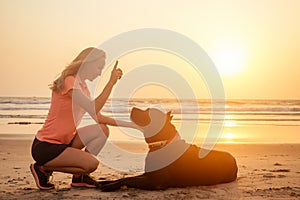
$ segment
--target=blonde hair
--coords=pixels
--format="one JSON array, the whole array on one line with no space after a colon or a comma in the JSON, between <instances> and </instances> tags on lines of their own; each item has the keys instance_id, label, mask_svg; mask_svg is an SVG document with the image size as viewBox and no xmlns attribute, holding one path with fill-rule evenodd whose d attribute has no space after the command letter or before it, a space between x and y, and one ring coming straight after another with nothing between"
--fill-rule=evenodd
<instances>
[{"instance_id":1,"label":"blonde hair","mask_svg":"<svg viewBox=\"0 0 300 200\"><path fill-rule=\"evenodd\" d=\"M100 58L101 58L105 57L105 53L104 51L93 47L89 47L89 48L84 49L70 64L66 66L64 70L62 71L60 75L53 83L49 85L51 90L55 92L57 92L61 91L64 87L64 81L67 76L73 76L77 74L81 66L83 66L84 63L92 62Z\"/></svg>"}]
</instances>

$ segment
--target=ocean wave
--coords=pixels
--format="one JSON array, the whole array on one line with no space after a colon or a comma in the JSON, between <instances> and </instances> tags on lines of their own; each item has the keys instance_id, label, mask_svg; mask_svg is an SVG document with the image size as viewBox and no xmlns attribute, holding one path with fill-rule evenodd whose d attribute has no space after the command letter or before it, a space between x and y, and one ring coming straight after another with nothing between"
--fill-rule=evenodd
<instances>
[{"instance_id":1,"label":"ocean wave","mask_svg":"<svg viewBox=\"0 0 300 200\"><path fill-rule=\"evenodd\" d=\"M50 104L51 101L50 98L31 97L0 97L0 104Z\"/></svg>"},{"instance_id":2,"label":"ocean wave","mask_svg":"<svg viewBox=\"0 0 300 200\"><path fill-rule=\"evenodd\" d=\"M27 114L29 115L25 114L10 114L4 115L6 114L0 114L0 118L21 118L36 119L44 119L48 116L46 115L33 115Z\"/></svg>"},{"instance_id":3,"label":"ocean wave","mask_svg":"<svg viewBox=\"0 0 300 200\"><path fill-rule=\"evenodd\" d=\"M292 124L299 124L300 108L300 100L226 100L226 102L220 100L215 102L212 107L212 100L201 99L197 100L191 99L181 99L180 101L176 99L132 99L129 101L125 99L109 99L102 110L103 113L120 119L129 119L129 114L132 107L148 108L151 105L160 105L167 110L172 112L174 116L174 120L182 120L207 121L211 119L209 117L212 113L216 116L229 116L232 118L227 120L234 120L241 123L243 122L255 124L263 122L275 124L280 124L289 122ZM11 119L21 118L26 119L46 119L47 115L46 112L50 106L51 98L25 97L0 97L0 118ZM83 119L86 120L91 120L90 116L85 115Z\"/></svg>"},{"instance_id":4,"label":"ocean wave","mask_svg":"<svg viewBox=\"0 0 300 200\"><path fill-rule=\"evenodd\" d=\"M16 110L20 111L21 110L26 110L24 111L29 110L49 110L49 108L47 107L43 108L43 107L38 108L40 107L0 107L0 110Z\"/></svg>"}]
</instances>

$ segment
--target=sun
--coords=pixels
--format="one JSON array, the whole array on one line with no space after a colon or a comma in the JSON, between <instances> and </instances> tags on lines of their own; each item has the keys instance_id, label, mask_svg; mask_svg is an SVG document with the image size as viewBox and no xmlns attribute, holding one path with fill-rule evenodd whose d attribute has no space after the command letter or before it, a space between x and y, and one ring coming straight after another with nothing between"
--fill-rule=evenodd
<instances>
[{"instance_id":1,"label":"sun","mask_svg":"<svg viewBox=\"0 0 300 200\"><path fill-rule=\"evenodd\" d=\"M232 139L236 138L235 134L234 134L230 132L226 133L224 133L222 134L222 138L227 139Z\"/></svg>"},{"instance_id":2,"label":"sun","mask_svg":"<svg viewBox=\"0 0 300 200\"><path fill-rule=\"evenodd\" d=\"M223 43L216 47L216 48L211 56L213 61L215 64L221 75L230 76L238 75L243 72L245 63L244 64L245 60L243 49L239 45L230 43L226 44Z\"/></svg>"}]
</instances>

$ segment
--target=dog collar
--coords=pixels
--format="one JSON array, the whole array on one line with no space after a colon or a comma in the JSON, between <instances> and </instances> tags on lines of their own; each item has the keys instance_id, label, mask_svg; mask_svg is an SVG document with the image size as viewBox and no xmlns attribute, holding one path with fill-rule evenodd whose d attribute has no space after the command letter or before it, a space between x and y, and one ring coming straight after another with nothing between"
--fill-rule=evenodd
<instances>
[{"instance_id":1,"label":"dog collar","mask_svg":"<svg viewBox=\"0 0 300 200\"><path fill-rule=\"evenodd\" d=\"M178 140L180 140L180 138L177 132L177 135L173 138L169 140L164 140L156 142L148 143L148 148L149 146L150 151L156 150L162 148L168 144Z\"/></svg>"},{"instance_id":2,"label":"dog collar","mask_svg":"<svg viewBox=\"0 0 300 200\"><path fill-rule=\"evenodd\" d=\"M162 140L164 141L160 141L151 143L148 144L149 148L149 149L161 147L166 146L168 144L168 140Z\"/></svg>"}]
</instances>

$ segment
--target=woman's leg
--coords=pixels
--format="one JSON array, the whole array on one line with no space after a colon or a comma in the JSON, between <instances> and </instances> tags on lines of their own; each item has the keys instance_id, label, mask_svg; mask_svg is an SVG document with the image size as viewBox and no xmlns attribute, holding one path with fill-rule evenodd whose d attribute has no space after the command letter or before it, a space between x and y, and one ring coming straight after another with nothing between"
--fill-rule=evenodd
<instances>
[{"instance_id":1,"label":"woman's leg","mask_svg":"<svg viewBox=\"0 0 300 200\"><path fill-rule=\"evenodd\" d=\"M87 174L95 171L99 163L99 161L91 154L97 155L105 144L107 137L109 133L108 129L106 125L100 124L101 125L92 125L80 128L74 138L71 147L66 148L59 156L50 161L43 165L43 169L51 171L57 171L75 174ZM81 149L86 147L89 152L82 151ZM92 154L88 153L91 152Z\"/></svg>"},{"instance_id":2,"label":"woman's leg","mask_svg":"<svg viewBox=\"0 0 300 200\"><path fill-rule=\"evenodd\" d=\"M57 157L43 165L43 169L45 170L52 171L56 171L75 174L87 174L92 172L96 170L98 166L99 162L96 158L89 153L75 148L69 147L68 147Z\"/></svg>"},{"instance_id":3,"label":"woman's leg","mask_svg":"<svg viewBox=\"0 0 300 200\"><path fill-rule=\"evenodd\" d=\"M72 144L72 147L76 148L81 149L86 146L86 150L94 155L97 155L103 147L104 146L109 135L109 131L108 127L104 124L94 124L96 125L91 125L83 127L77 130L77 133L79 137L75 137Z\"/></svg>"}]
</instances>

